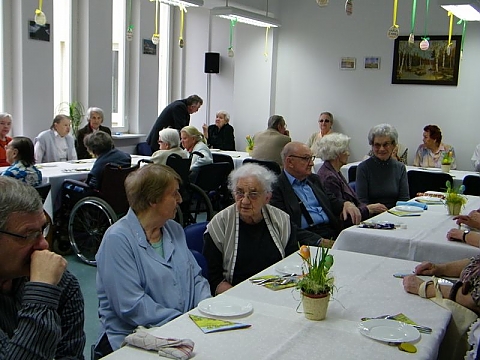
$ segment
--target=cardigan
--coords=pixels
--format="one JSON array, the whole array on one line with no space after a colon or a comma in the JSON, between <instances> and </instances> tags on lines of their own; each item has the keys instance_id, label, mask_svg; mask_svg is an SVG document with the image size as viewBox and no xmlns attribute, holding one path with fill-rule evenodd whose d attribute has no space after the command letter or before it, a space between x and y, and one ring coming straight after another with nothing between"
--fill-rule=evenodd
<instances>
[{"instance_id":1,"label":"cardigan","mask_svg":"<svg viewBox=\"0 0 480 360\"><path fill-rule=\"evenodd\" d=\"M55 143L56 131L50 129L42 132L36 137L34 141L35 147L35 159L36 163L40 163L57 162L61 161L59 155L58 150ZM67 160L77 160L77 154L75 148L75 142L73 136L68 133L65 137L67 144Z\"/></svg>"}]
</instances>

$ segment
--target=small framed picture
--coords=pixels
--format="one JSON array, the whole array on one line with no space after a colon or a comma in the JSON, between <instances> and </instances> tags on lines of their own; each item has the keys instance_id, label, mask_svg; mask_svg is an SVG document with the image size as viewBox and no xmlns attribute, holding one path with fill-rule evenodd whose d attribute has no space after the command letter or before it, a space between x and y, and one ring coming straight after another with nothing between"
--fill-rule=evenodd
<instances>
[{"instance_id":1,"label":"small framed picture","mask_svg":"<svg viewBox=\"0 0 480 360\"><path fill-rule=\"evenodd\" d=\"M355 70L356 66L356 58L352 57L342 57L340 63L340 69L343 70Z\"/></svg>"},{"instance_id":2,"label":"small framed picture","mask_svg":"<svg viewBox=\"0 0 480 360\"><path fill-rule=\"evenodd\" d=\"M34 22L36 21L29 20L29 24L28 29L29 39L44 41L50 42L50 24L46 23L45 25L39 25Z\"/></svg>"},{"instance_id":3,"label":"small framed picture","mask_svg":"<svg viewBox=\"0 0 480 360\"><path fill-rule=\"evenodd\" d=\"M380 57L370 56L364 58L364 68L367 69L371 69L376 70L380 69Z\"/></svg>"},{"instance_id":4,"label":"small framed picture","mask_svg":"<svg viewBox=\"0 0 480 360\"><path fill-rule=\"evenodd\" d=\"M157 45L154 44L151 39L143 39L143 54L156 55L157 51Z\"/></svg>"}]
</instances>

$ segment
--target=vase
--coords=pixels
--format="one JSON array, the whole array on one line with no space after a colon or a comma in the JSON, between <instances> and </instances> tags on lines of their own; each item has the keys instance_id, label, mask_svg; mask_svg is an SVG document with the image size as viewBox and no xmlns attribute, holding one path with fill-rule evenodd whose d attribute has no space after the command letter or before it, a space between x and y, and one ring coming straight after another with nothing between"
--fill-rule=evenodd
<instances>
[{"instance_id":1,"label":"vase","mask_svg":"<svg viewBox=\"0 0 480 360\"><path fill-rule=\"evenodd\" d=\"M325 319L328 307L330 297L330 293L324 294L306 294L302 292L302 299L304 314L307 319L312 320L319 321Z\"/></svg>"},{"instance_id":2,"label":"vase","mask_svg":"<svg viewBox=\"0 0 480 360\"><path fill-rule=\"evenodd\" d=\"M441 167L442 172L449 173L449 172L451 168L451 164L442 164Z\"/></svg>"},{"instance_id":3,"label":"vase","mask_svg":"<svg viewBox=\"0 0 480 360\"><path fill-rule=\"evenodd\" d=\"M245 150L246 150L246 151L251 157L253 150L254 149L247 146Z\"/></svg>"},{"instance_id":4,"label":"vase","mask_svg":"<svg viewBox=\"0 0 480 360\"><path fill-rule=\"evenodd\" d=\"M460 203L447 203L448 214L451 215L459 215L462 207L462 204Z\"/></svg>"}]
</instances>

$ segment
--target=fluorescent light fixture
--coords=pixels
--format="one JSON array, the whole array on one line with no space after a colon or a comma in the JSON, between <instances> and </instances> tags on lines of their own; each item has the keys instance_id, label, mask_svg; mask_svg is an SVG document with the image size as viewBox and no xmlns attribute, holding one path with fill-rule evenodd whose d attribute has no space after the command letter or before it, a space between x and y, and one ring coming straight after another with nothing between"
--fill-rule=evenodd
<instances>
[{"instance_id":1,"label":"fluorescent light fixture","mask_svg":"<svg viewBox=\"0 0 480 360\"><path fill-rule=\"evenodd\" d=\"M457 18L468 21L480 21L480 2L477 0L440 0L440 6L446 10L454 14Z\"/></svg>"},{"instance_id":2,"label":"fluorescent light fixture","mask_svg":"<svg viewBox=\"0 0 480 360\"><path fill-rule=\"evenodd\" d=\"M219 17L231 20L235 20L239 22L251 25L262 27L280 27L280 22L273 18L253 12L249 11L228 6L225 7L216 7L211 10L211 14Z\"/></svg>"},{"instance_id":3,"label":"fluorescent light fixture","mask_svg":"<svg viewBox=\"0 0 480 360\"><path fill-rule=\"evenodd\" d=\"M203 0L159 0L160 2L168 5L189 7L191 6L196 7L205 5ZM153 2L157 0L149 0Z\"/></svg>"}]
</instances>

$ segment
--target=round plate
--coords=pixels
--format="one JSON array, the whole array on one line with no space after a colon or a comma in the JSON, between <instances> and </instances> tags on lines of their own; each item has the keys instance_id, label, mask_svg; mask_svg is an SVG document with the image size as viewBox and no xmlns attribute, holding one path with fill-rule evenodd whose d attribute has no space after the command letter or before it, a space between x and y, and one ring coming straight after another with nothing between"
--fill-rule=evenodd
<instances>
[{"instance_id":1,"label":"round plate","mask_svg":"<svg viewBox=\"0 0 480 360\"><path fill-rule=\"evenodd\" d=\"M275 266L275 270L279 273L283 275L292 275L290 274L301 275L302 273L302 266L299 264L278 264L280 265Z\"/></svg>"},{"instance_id":2,"label":"round plate","mask_svg":"<svg viewBox=\"0 0 480 360\"><path fill-rule=\"evenodd\" d=\"M387 342L412 342L418 340L420 336L419 331L410 325L406 324L405 323L387 319L373 319L367 321L361 322L359 326L359 330L361 334L376 340Z\"/></svg>"},{"instance_id":3,"label":"round plate","mask_svg":"<svg viewBox=\"0 0 480 360\"><path fill-rule=\"evenodd\" d=\"M415 198L415 201L426 204L443 204L443 202L441 198L430 196L419 196Z\"/></svg>"},{"instance_id":4,"label":"round plate","mask_svg":"<svg viewBox=\"0 0 480 360\"><path fill-rule=\"evenodd\" d=\"M209 315L225 317L236 317L249 314L253 311L253 305L249 302L238 299L217 297L209 298L202 301L198 305L198 309L203 313Z\"/></svg>"},{"instance_id":5,"label":"round plate","mask_svg":"<svg viewBox=\"0 0 480 360\"><path fill-rule=\"evenodd\" d=\"M397 206L396 205L395 210L407 212L422 212L425 211L421 208L416 206Z\"/></svg>"}]
</instances>

